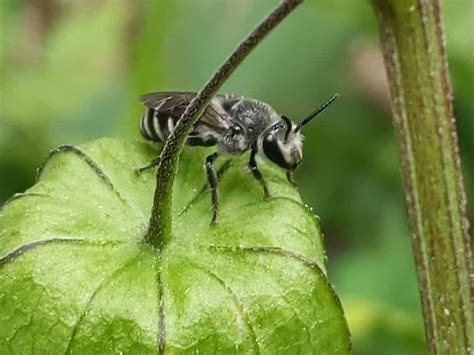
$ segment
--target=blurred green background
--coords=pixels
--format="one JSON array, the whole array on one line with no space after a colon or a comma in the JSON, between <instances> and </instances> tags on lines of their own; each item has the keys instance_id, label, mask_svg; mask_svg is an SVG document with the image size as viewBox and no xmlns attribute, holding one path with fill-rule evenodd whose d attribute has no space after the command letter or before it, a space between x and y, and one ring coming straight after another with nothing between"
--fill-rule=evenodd
<instances>
[{"instance_id":1,"label":"blurred green background","mask_svg":"<svg viewBox=\"0 0 474 355\"><path fill-rule=\"evenodd\" d=\"M396 145L391 124L388 93L378 45L377 26L368 1L344 0L323 1L307 0L253 53L228 81L222 91L247 95L266 101L280 112L298 120L334 93L339 91L341 98L305 131L305 161L296 175L303 198L320 216L325 236L329 275L343 303L352 333L354 354L419 354L425 351L415 271L411 254ZM35 171L53 147L65 143L76 144L102 136L117 136L132 139L139 139L138 121L142 108L138 101L139 95L150 91L197 90L243 37L279 0L0 0L0 203L34 183ZM465 181L468 197L473 197L474 155L474 55L473 27L474 3L470 0L446 0L442 2Z\"/></svg>"}]
</instances>

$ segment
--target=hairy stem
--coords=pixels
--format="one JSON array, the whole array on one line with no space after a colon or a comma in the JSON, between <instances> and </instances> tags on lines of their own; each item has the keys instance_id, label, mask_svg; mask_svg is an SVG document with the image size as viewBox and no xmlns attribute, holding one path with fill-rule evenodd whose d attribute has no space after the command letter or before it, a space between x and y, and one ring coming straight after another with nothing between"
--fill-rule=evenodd
<instances>
[{"instance_id":1,"label":"hairy stem","mask_svg":"<svg viewBox=\"0 0 474 355\"><path fill-rule=\"evenodd\" d=\"M474 343L472 258L466 213L466 200L463 185L449 78L445 54L445 47L439 0L371 0L378 20L385 62L391 89L393 120L399 146L402 170L412 238L412 245L419 283L428 349L431 354L467 354L472 351Z\"/></svg>"},{"instance_id":2,"label":"hairy stem","mask_svg":"<svg viewBox=\"0 0 474 355\"><path fill-rule=\"evenodd\" d=\"M270 13L238 46L234 51L212 76L191 102L179 120L177 125L171 136L167 140L162 151L160 163L157 170L157 183L149 226L145 237L146 241L156 247L160 248L171 238L171 224L172 190L179 163L179 158L189 132L201 115L212 98L228 78L247 56L263 39L273 29L303 0L285 0Z\"/></svg>"}]
</instances>

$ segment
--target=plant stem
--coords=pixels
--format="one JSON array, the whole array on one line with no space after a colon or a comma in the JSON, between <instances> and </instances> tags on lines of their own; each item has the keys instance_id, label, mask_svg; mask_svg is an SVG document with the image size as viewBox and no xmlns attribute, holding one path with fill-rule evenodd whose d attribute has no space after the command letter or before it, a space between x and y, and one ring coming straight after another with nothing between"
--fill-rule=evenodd
<instances>
[{"instance_id":1,"label":"plant stem","mask_svg":"<svg viewBox=\"0 0 474 355\"><path fill-rule=\"evenodd\" d=\"M474 344L473 302L474 284L470 243L466 213L466 200L463 185L449 78L445 54L445 47L439 0L371 0L378 19L380 34L391 91L394 128L398 142L412 239L412 245L419 283L428 349L431 354L467 354L472 351Z\"/></svg>"},{"instance_id":2,"label":"plant stem","mask_svg":"<svg viewBox=\"0 0 474 355\"><path fill-rule=\"evenodd\" d=\"M171 228L172 216L171 212L173 183L178 169L179 158L189 132L205 109L209 102L228 78L247 56L263 39L273 29L303 0L285 0L272 11L238 46L234 51L212 76L191 102L179 120L175 129L166 142L160 156L161 160L157 170L157 183L149 226L145 238L148 243L160 249L166 244L171 236Z\"/></svg>"}]
</instances>

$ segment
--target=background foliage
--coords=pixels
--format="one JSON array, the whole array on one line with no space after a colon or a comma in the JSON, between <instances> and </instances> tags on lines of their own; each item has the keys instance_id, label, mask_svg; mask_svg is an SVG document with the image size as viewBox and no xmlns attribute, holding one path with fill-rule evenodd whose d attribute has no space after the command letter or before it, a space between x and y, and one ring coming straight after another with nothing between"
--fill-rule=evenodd
<instances>
[{"instance_id":1,"label":"background foliage","mask_svg":"<svg viewBox=\"0 0 474 355\"><path fill-rule=\"evenodd\" d=\"M388 95L379 51L375 20L368 3L363 1L335 0L328 2L308 0L255 51L226 84L223 92L233 92L265 100L281 112L297 120L334 93L339 92L342 98L316 122L306 129L305 160L297 175L302 197L321 217L327 251L329 276L343 302L352 332L355 353L419 354L424 348L416 279L410 248L396 147L391 126ZM174 90L197 90L237 43L279 0L166 0L154 1L112 0L106 1L80 0L1 0L0 6L0 202L33 184L35 171L50 149L60 144L76 144L101 136L116 136L139 139L138 124L141 107L137 99L140 94L151 91ZM443 5L448 54L452 77L464 175L468 197L473 197L474 155L474 105L471 100L474 90L474 32L470 20L474 14L474 4L469 0L444 0Z\"/></svg>"}]
</instances>

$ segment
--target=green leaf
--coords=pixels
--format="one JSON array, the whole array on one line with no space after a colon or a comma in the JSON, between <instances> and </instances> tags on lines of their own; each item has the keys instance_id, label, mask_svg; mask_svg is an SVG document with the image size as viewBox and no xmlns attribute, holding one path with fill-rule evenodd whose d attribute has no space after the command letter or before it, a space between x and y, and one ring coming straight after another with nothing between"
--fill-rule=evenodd
<instances>
[{"instance_id":1,"label":"green leaf","mask_svg":"<svg viewBox=\"0 0 474 355\"><path fill-rule=\"evenodd\" d=\"M111 139L100 139L78 147L64 146L54 150L41 171L38 183L24 193L14 196L0 212L0 353L73 353L128 354L165 352L173 353L202 352L347 354L350 347L349 334L341 306L326 278L321 235L314 216L302 203L298 194L286 181L283 172L260 162L274 197L264 202L261 187L245 170L245 158L236 160L221 176L219 225L209 226L210 212L209 197L202 168L203 157L211 151L203 148L186 149L182 157L173 195L173 236L161 253L143 242L151 209L155 180L152 171L136 177L134 169L147 164L156 154L148 145Z\"/></svg>"}]
</instances>

